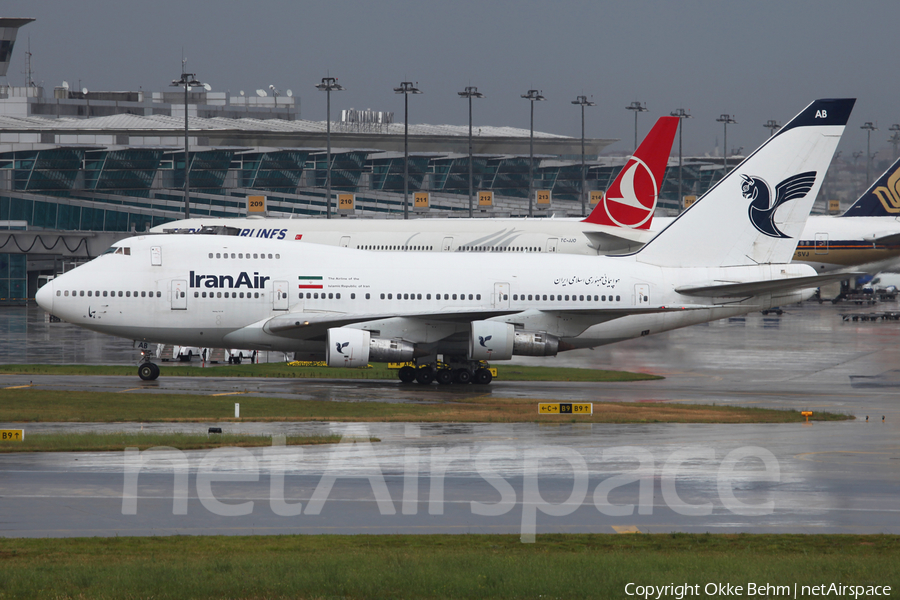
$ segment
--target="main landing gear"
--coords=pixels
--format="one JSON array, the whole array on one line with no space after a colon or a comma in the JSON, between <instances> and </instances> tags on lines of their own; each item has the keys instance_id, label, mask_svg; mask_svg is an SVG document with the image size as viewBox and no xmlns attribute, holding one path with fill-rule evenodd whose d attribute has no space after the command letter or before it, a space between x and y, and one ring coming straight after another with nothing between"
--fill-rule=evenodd
<instances>
[{"instance_id":1,"label":"main landing gear","mask_svg":"<svg viewBox=\"0 0 900 600\"><path fill-rule=\"evenodd\" d=\"M449 363L439 362L415 366L407 365L401 368L397 374L402 383L410 383L414 381L423 385L428 385L435 381L441 385L474 383L472 384L487 385L492 381L493 376L488 363L484 361L468 361L464 360L458 363L453 360Z\"/></svg>"},{"instance_id":2,"label":"main landing gear","mask_svg":"<svg viewBox=\"0 0 900 600\"><path fill-rule=\"evenodd\" d=\"M160 374L160 368L154 363L148 361L140 364L138 370L139 378L145 381L152 381L157 379Z\"/></svg>"}]
</instances>

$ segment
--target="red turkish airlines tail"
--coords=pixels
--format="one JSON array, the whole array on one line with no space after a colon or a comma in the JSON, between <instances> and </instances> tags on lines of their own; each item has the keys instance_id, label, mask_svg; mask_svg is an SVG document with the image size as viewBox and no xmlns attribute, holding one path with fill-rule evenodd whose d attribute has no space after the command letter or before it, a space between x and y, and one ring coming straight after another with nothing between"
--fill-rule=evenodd
<instances>
[{"instance_id":1,"label":"red turkish airlines tail","mask_svg":"<svg viewBox=\"0 0 900 600\"><path fill-rule=\"evenodd\" d=\"M678 125L679 117L660 117L592 212L583 222L601 225L647 230L650 226Z\"/></svg>"}]
</instances>

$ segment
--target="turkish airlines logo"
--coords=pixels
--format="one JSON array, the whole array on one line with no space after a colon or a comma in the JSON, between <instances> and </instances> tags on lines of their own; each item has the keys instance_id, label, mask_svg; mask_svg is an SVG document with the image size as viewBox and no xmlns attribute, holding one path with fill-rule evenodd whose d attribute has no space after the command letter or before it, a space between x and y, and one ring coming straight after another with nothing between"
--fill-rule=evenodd
<instances>
[{"instance_id":1,"label":"turkish airlines logo","mask_svg":"<svg viewBox=\"0 0 900 600\"><path fill-rule=\"evenodd\" d=\"M607 215L612 222L621 227L632 228L639 227L651 219L657 202L659 186L652 172L646 163L638 158L632 157L626 165L620 178L617 190L615 183L604 196L604 208Z\"/></svg>"}]
</instances>

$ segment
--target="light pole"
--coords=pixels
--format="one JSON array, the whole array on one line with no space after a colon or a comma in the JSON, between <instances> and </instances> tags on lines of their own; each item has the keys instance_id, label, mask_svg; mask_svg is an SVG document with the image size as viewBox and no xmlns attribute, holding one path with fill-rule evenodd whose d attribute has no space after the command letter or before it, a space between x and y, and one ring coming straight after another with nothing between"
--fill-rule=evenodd
<instances>
[{"instance_id":1,"label":"light pole","mask_svg":"<svg viewBox=\"0 0 900 600\"><path fill-rule=\"evenodd\" d=\"M635 120L634 131L634 152L636 152L637 147L638 143L637 130L637 120L639 112L645 112L649 110L646 106L646 104L638 101L634 101L630 105L626 106L627 111L628 110L634 111Z\"/></svg>"},{"instance_id":2,"label":"light pole","mask_svg":"<svg viewBox=\"0 0 900 600\"><path fill-rule=\"evenodd\" d=\"M485 98L484 94L478 92L477 87L469 86L463 91L458 93L458 95L468 99L469 117L468 148L469 185L468 192L468 214L469 218L473 218L473 158L472 135L472 98Z\"/></svg>"},{"instance_id":3,"label":"light pole","mask_svg":"<svg viewBox=\"0 0 900 600\"><path fill-rule=\"evenodd\" d=\"M867 131L867 150L866 155L867 159L866 166L866 179L864 187L868 187L870 180L870 169L872 156L870 152L870 141L871 133L879 129L871 122L866 122L860 128Z\"/></svg>"},{"instance_id":4,"label":"light pole","mask_svg":"<svg viewBox=\"0 0 900 600\"><path fill-rule=\"evenodd\" d=\"M770 138L773 137L776 130L780 129L781 125L775 120L770 119L762 126L770 130Z\"/></svg>"},{"instance_id":5,"label":"light pole","mask_svg":"<svg viewBox=\"0 0 900 600\"><path fill-rule=\"evenodd\" d=\"M679 108L669 114L671 116L679 118L679 205L683 208L684 197L683 192L683 148L682 141L683 119L692 118L689 112L682 108Z\"/></svg>"},{"instance_id":6,"label":"light pole","mask_svg":"<svg viewBox=\"0 0 900 600\"><path fill-rule=\"evenodd\" d=\"M400 87L394 89L395 93L404 95L404 154L405 158L404 165L404 202L403 209L404 219L408 219L408 94L421 94L422 92L411 82L401 82Z\"/></svg>"},{"instance_id":7,"label":"light pole","mask_svg":"<svg viewBox=\"0 0 900 600\"><path fill-rule=\"evenodd\" d=\"M722 122L724 130L723 151L723 179L728 172L727 163L728 148L727 143L727 124L735 124L738 122L729 114L721 114L719 118L716 119L717 122Z\"/></svg>"},{"instance_id":8,"label":"light pole","mask_svg":"<svg viewBox=\"0 0 900 600\"><path fill-rule=\"evenodd\" d=\"M533 217L533 140L534 128L533 124L534 106L534 101L544 101L545 99L539 90L532 90L521 96L521 97L530 101L530 112L531 116L530 121L530 149L529 174L528 197L529 197L528 212L529 217Z\"/></svg>"},{"instance_id":9,"label":"light pole","mask_svg":"<svg viewBox=\"0 0 900 600\"><path fill-rule=\"evenodd\" d=\"M893 147L893 157L895 161L897 158L897 153L898 143L900 143L900 124L893 124L888 130L894 132L889 141Z\"/></svg>"},{"instance_id":10,"label":"light pole","mask_svg":"<svg viewBox=\"0 0 900 600\"><path fill-rule=\"evenodd\" d=\"M201 86L204 84L197 80L195 74L184 72L185 61L182 61L183 66L180 80L173 80L170 86L177 87L184 87L184 109L185 113L184 136L185 157L184 170L184 215L185 219L190 218L190 194L189 189L190 185L189 180L190 168L189 145L188 99L188 91L191 86Z\"/></svg>"},{"instance_id":11,"label":"light pole","mask_svg":"<svg viewBox=\"0 0 900 600\"><path fill-rule=\"evenodd\" d=\"M582 95L576 98L572 103L581 107L581 189L580 193L581 197L581 216L585 218L586 214L585 181L586 177L585 170L585 115L584 110L586 106L595 106L596 103L588 100L586 96Z\"/></svg>"},{"instance_id":12,"label":"light pole","mask_svg":"<svg viewBox=\"0 0 900 600\"><path fill-rule=\"evenodd\" d=\"M330 95L331 91L341 91L345 89L341 85L337 83L337 78L330 77L322 78L321 83L314 86L321 91L326 91L327 99L327 160L326 183L326 219L331 218L331 155L330 128Z\"/></svg>"}]
</instances>

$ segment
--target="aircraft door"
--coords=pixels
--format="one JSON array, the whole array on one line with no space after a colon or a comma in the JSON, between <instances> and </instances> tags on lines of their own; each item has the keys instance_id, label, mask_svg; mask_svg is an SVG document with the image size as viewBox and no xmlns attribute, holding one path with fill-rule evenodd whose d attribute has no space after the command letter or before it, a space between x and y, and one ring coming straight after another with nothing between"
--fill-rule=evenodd
<instances>
[{"instance_id":1,"label":"aircraft door","mask_svg":"<svg viewBox=\"0 0 900 600\"><path fill-rule=\"evenodd\" d=\"M151 266L162 266L161 251L161 247L157 246L153 246L151 249Z\"/></svg>"},{"instance_id":2,"label":"aircraft door","mask_svg":"<svg viewBox=\"0 0 900 600\"><path fill-rule=\"evenodd\" d=\"M634 306L644 306L649 305L649 284L635 284L635 297Z\"/></svg>"},{"instance_id":3,"label":"aircraft door","mask_svg":"<svg viewBox=\"0 0 900 600\"><path fill-rule=\"evenodd\" d=\"M507 283L495 283L493 296L492 300L493 308L509 308L510 304L509 299L509 292L510 285Z\"/></svg>"},{"instance_id":4,"label":"aircraft door","mask_svg":"<svg viewBox=\"0 0 900 600\"><path fill-rule=\"evenodd\" d=\"M273 281L273 310L287 311L289 307L289 286L287 281Z\"/></svg>"},{"instance_id":5,"label":"aircraft door","mask_svg":"<svg viewBox=\"0 0 900 600\"><path fill-rule=\"evenodd\" d=\"M453 237L445 237L443 240L441 250L443 252L449 252L452 250L453 242Z\"/></svg>"},{"instance_id":6,"label":"aircraft door","mask_svg":"<svg viewBox=\"0 0 900 600\"><path fill-rule=\"evenodd\" d=\"M187 310L187 280L173 280L171 286L171 310Z\"/></svg>"},{"instance_id":7,"label":"aircraft door","mask_svg":"<svg viewBox=\"0 0 900 600\"><path fill-rule=\"evenodd\" d=\"M342 236L340 240L340 247L344 247L345 248L349 247L351 238L349 237L351 236Z\"/></svg>"},{"instance_id":8,"label":"aircraft door","mask_svg":"<svg viewBox=\"0 0 900 600\"><path fill-rule=\"evenodd\" d=\"M558 244L558 238L549 238L547 241L546 252L551 253L556 253Z\"/></svg>"},{"instance_id":9,"label":"aircraft door","mask_svg":"<svg viewBox=\"0 0 900 600\"><path fill-rule=\"evenodd\" d=\"M829 242L828 233L827 232L823 233L815 233L815 254L820 255L824 255L828 254L829 250Z\"/></svg>"}]
</instances>

